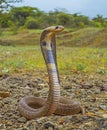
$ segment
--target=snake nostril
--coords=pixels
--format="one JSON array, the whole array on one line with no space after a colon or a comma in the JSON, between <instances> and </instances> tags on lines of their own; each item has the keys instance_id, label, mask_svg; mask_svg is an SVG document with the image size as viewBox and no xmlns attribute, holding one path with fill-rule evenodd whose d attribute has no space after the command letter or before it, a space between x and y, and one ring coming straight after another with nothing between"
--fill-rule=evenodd
<instances>
[{"instance_id":1,"label":"snake nostril","mask_svg":"<svg viewBox=\"0 0 107 130\"><path fill-rule=\"evenodd\" d=\"M60 27L56 26L55 29L58 29Z\"/></svg>"}]
</instances>

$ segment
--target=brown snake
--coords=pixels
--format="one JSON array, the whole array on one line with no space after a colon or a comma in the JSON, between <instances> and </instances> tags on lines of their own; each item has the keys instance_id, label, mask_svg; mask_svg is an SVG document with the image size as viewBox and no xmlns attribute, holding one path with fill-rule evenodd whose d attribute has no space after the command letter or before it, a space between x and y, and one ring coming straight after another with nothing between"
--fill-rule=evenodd
<instances>
[{"instance_id":1,"label":"brown snake","mask_svg":"<svg viewBox=\"0 0 107 130\"><path fill-rule=\"evenodd\" d=\"M41 33L40 44L42 53L46 64L49 77L49 93L47 99L41 98L40 97L28 96L23 97L19 102L18 107L19 112L20 110L21 115L22 115L28 119L33 119L44 116L48 116L52 114L61 115L67 115L76 114L81 112L84 113L84 109L81 105L79 101L71 100L60 96L60 87L58 71L57 67L56 52L56 43L55 34L58 32L60 32L65 29L64 28L63 26L52 26L43 30L42 35Z\"/></svg>"}]
</instances>

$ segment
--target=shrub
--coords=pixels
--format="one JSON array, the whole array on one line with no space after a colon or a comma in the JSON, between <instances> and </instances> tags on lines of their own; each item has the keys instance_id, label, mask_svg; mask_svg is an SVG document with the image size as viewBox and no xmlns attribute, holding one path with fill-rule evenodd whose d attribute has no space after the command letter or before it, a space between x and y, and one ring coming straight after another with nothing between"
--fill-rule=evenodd
<instances>
[{"instance_id":1,"label":"shrub","mask_svg":"<svg viewBox=\"0 0 107 130\"><path fill-rule=\"evenodd\" d=\"M25 27L29 29L38 29L39 28L39 24L38 24L36 19L32 18L28 18L25 24Z\"/></svg>"}]
</instances>

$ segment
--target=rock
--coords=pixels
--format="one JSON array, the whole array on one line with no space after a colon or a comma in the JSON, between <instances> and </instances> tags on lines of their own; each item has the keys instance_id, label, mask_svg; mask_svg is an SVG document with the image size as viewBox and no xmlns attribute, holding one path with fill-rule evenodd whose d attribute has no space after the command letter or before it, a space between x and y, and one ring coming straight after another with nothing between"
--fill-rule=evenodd
<instances>
[{"instance_id":1,"label":"rock","mask_svg":"<svg viewBox=\"0 0 107 130\"><path fill-rule=\"evenodd\" d=\"M62 85L63 88L67 90L67 89L71 89L72 88L69 82L64 82Z\"/></svg>"},{"instance_id":2,"label":"rock","mask_svg":"<svg viewBox=\"0 0 107 130\"><path fill-rule=\"evenodd\" d=\"M0 123L0 130L5 130L6 128L5 124Z\"/></svg>"},{"instance_id":3,"label":"rock","mask_svg":"<svg viewBox=\"0 0 107 130\"><path fill-rule=\"evenodd\" d=\"M8 121L7 120L6 125L11 126L13 125L12 121Z\"/></svg>"},{"instance_id":4,"label":"rock","mask_svg":"<svg viewBox=\"0 0 107 130\"><path fill-rule=\"evenodd\" d=\"M29 89L25 88L24 87L23 92L25 94L27 94L31 91Z\"/></svg>"},{"instance_id":5,"label":"rock","mask_svg":"<svg viewBox=\"0 0 107 130\"><path fill-rule=\"evenodd\" d=\"M18 122L25 123L27 121L26 118L22 117L16 120L20 121Z\"/></svg>"},{"instance_id":6,"label":"rock","mask_svg":"<svg viewBox=\"0 0 107 130\"><path fill-rule=\"evenodd\" d=\"M104 86L100 87L100 90L103 91L107 91L107 85L102 85Z\"/></svg>"},{"instance_id":7,"label":"rock","mask_svg":"<svg viewBox=\"0 0 107 130\"><path fill-rule=\"evenodd\" d=\"M53 123L51 122L46 122L44 125L44 129L47 129L52 128L52 130L54 130L54 126L55 127Z\"/></svg>"},{"instance_id":8,"label":"rock","mask_svg":"<svg viewBox=\"0 0 107 130\"><path fill-rule=\"evenodd\" d=\"M85 122L85 126L92 126L92 122L91 121L86 123Z\"/></svg>"},{"instance_id":9,"label":"rock","mask_svg":"<svg viewBox=\"0 0 107 130\"><path fill-rule=\"evenodd\" d=\"M107 120L107 114L104 114L102 115L104 119L105 117Z\"/></svg>"},{"instance_id":10,"label":"rock","mask_svg":"<svg viewBox=\"0 0 107 130\"><path fill-rule=\"evenodd\" d=\"M102 110L106 110L107 112L107 104L103 105L100 105L100 107Z\"/></svg>"},{"instance_id":11,"label":"rock","mask_svg":"<svg viewBox=\"0 0 107 130\"><path fill-rule=\"evenodd\" d=\"M6 98L4 99L3 100L4 105L5 104L9 104L10 102L10 98Z\"/></svg>"},{"instance_id":12,"label":"rock","mask_svg":"<svg viewBox=\"0 0 107 130\"><path fill-rule=\"evenodd\" d=\"M10 92L6 92L0 91L0 97L7 98L5 97L10 97Z\"/></svg>"},{"instance_id":13,"label":"rock","mask_svg":"<svg viewBox=\"0 0 107 130\"><path fill-rule=\"evenodd\" d=\"M94 127L96 128L93 128L93 130L102 130L98 127Z\"/></svg>"},{"instance_id":14,"label":"rock","mask_svg":"<svg viewBox=\"0 0 107 130\"><path fill-rule=\"evenodd\" d=\"M2 101L1 100L0 103L0 109L3 105Z\"/></svg>"},{"instance_id":15,"label":"rock","mask_svg":"<svg viewBox=\"0 0 107 130\"><path fill-rule=\"evenodd\" d=\"M82 84L82 88L87 89L88 89L92 87L92 85L88 84Z\"/></svg>"}]
</instances>

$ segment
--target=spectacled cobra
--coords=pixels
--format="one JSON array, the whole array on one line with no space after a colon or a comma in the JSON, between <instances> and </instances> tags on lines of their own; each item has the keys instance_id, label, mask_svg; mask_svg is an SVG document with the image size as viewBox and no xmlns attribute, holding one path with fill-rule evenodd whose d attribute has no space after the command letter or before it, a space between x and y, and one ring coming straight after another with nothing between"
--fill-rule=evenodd
<instances>
[{"instance_id":1,"label":"spectacled cobra","mask_svg":"<svg viewBox=\"0 0 107 130\"><path fill-rule=\"evenodd\" d=\"M75 100L71 100L67 98L60 96L60 84L58 70L57 66L56 53L56 43L55 34L64 30L64 27L59 25L57 26L52 26L45 29L43 31L41 35L40 42L41 50L46 64L49 78L49 93L47 99L42 98L33 96L26 96L21 99L18 104L18 109L21 115L28 119L33 119L44 116L48 116L52 114L61 115L68 115L77 114L81 112L84 113L84 108L82 107L80 102Z\"/></svg>"}]
</instances>

